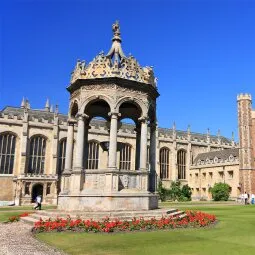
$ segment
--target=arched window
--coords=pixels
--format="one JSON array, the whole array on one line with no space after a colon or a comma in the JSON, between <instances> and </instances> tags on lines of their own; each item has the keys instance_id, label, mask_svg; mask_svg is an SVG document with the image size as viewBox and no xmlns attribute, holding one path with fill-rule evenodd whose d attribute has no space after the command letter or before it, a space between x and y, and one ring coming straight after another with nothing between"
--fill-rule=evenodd
<instances>
[{"instance_id":1,"label":"arched window","mask_svg":"<svg viewBox=\"0 0 255 255\"><path fill-rule=\"evenodd\" d=\"M65 159L66 149L66 145L67 139L65 138L61 140L59 144L58 162L58 172L60 175L63 171L65 166Z\"/></svg>"},{"instance_id":2,"label":"arched window","mask_svg":"<svg viewBox=\"0 0 255 255\"><path fill-rule=\"evenodd\" d=\"M98 169L99 155L99 143L95 141L89 141L88 144L88 154L87 169Z\"/></svg>"},{"instance_id":3,"label":"arched window","mask_svg":"<svg viewBox=\"0 0 255 255\"><path fill-rule=\"evenodd\" d=\"M169 156L170 150L167 148L161 148L160 151L160 178L163 179L168 179L169 177Z\"/></svg>"},{"instance_id":4,"label":"arched window","mask_svg":"<svg viewBox=\"0 0 255 255\"><path fill-rule=\"evenodd\" d=\"M127 144L122 144L121 148L120 149L120 169L123 170L130 170L131 168L131 145Z\"/></svg>"},{"instance_id":5,"label":"arched window","mask_svg":"<svg viewBox=\"0 0 255 255\"><path fill-rule=\"evenodd\" d=\"M179 150L177 153L177 159L178 175L178 179L186 179L186 151L182 150Z\"/></svg>"},{"instance_id":6,"label":"arched window","mask_svg":"<svg viewBox=\"0 0 255 255\"><path fill-rule=\"evenodd\" d=\"M14 135L10 133L2 133L4 134L0 134L0 174L13 174L14 161L15 153L15 149L16 139L15 135Z\"/></svg>"},{"instance_id":7,"label":"arched window","mask_svg":"<svg viewBox=\"0 0 255 255\"><path fill-rule=\"evenodd\" d=\"M45 161L46 141L46 139L42 136L38 135L31 138L30 143L29 158L28 173L37 174L42 174L44 173Z\"/></svg>"}]
</instances>

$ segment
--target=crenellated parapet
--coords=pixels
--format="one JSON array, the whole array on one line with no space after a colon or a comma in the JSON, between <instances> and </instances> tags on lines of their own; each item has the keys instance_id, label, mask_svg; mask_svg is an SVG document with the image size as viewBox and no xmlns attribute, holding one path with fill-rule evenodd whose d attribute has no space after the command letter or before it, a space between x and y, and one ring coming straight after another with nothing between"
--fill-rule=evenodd
<instances>
[{"instance_id":1,"label":"crenellated parapet","mask_svg":"<svg viewBox=\"0 0 255 255\"><path fill-rule=\"evenodd\" d=\"M251 94L247 93L242 93L238 95L237 96L237 101L243 100L247 100L251 101L252 99L252 98Z\"/></svg>"}]
</instances>

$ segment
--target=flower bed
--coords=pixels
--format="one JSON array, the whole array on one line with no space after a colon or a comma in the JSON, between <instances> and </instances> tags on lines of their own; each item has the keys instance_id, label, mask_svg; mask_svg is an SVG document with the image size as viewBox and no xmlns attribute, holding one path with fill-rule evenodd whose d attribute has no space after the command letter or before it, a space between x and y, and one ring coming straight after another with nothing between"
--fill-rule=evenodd
<instances>
[{"instance_id":1,"label":"flower bed","mask_svg":"<svg viewBox=\"0 0 255 255\"><path fill-rule=\"evenodd\" d=\"M15 216L12 216L8 218L8 222L12 222L10 223L14 222L19 221L21 217L26 217L30 214L32 213L26 212L19 215Z\"/></svg>"},{"instance_id":2,"label":"flower bed","mask_svg":"<svg viewBox=\"0 0 255 255\"><path fill-rule=\"evenodd\" d=\"M40 232L63 231L91 232L107 232L105 233L114 232L122 232L147 230L168 229L182 228L193 227L191 228L205 227L210 225L216 221L216 217L212 215L201 212L191 211L187 211L185 217L163 217L159 219L152 218L148 220L146 220L142 217L138 219L133 217L132 221L122 221L118 219L111 221L107 217L101 221L88 220L76 219L71 219L69 215L66 219L58 218L54 220L50 219L43 221L42 219L34 224L33 232L37 233Z\"/></svg>"}]
</instances>

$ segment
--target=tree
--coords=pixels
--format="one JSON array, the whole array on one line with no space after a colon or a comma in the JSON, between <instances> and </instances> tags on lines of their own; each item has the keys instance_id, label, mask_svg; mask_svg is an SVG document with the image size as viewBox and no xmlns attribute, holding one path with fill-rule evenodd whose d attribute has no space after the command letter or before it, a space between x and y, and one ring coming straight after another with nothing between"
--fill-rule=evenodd
<instances>
[{"instance_id":1,"label":"tree","mask_svg":"<svg viewBox=\"0 0 255 255\"><path fill-rule=\"evenodd\" d=\"M212 192L212 197L214 201L227 201L229 199L230 193L230 186L228 184L219 182L221 183L215 183L213 187L210 190L211 194Z\"/></svg>"},{"instance_id":2,"label":"tree","mask_svg":"<svg viewBox=\"0 0 255 255\"><path fill-rule=\"evenodd\" d=\"M191 199L192 192L190 187L186 184L186 186L185 184L182 188L182 191L181 192L183 196L187 198L188 201L192 200Z\"/></svg>"}]
</instances>

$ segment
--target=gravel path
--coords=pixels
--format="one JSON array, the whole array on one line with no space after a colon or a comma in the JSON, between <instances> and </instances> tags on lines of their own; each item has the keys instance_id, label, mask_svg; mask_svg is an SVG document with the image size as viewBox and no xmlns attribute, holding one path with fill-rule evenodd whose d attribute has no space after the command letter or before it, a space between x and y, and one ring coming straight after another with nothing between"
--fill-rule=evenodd
<instances>
[{"instance_id":1,"label":"gravel path","mask_svg":"<svg viewBox=\"0 0 255 255\"><path fill-rule=\"evenodd\" d=\"M53 248L46 245L40 242L34 238L31 232L31 226L25 223L21 222L14 222L16 223L6 224L0 223L0 254L3 255L64 255L64 253L58 251Z\"/></svg>"}]
</instances>

